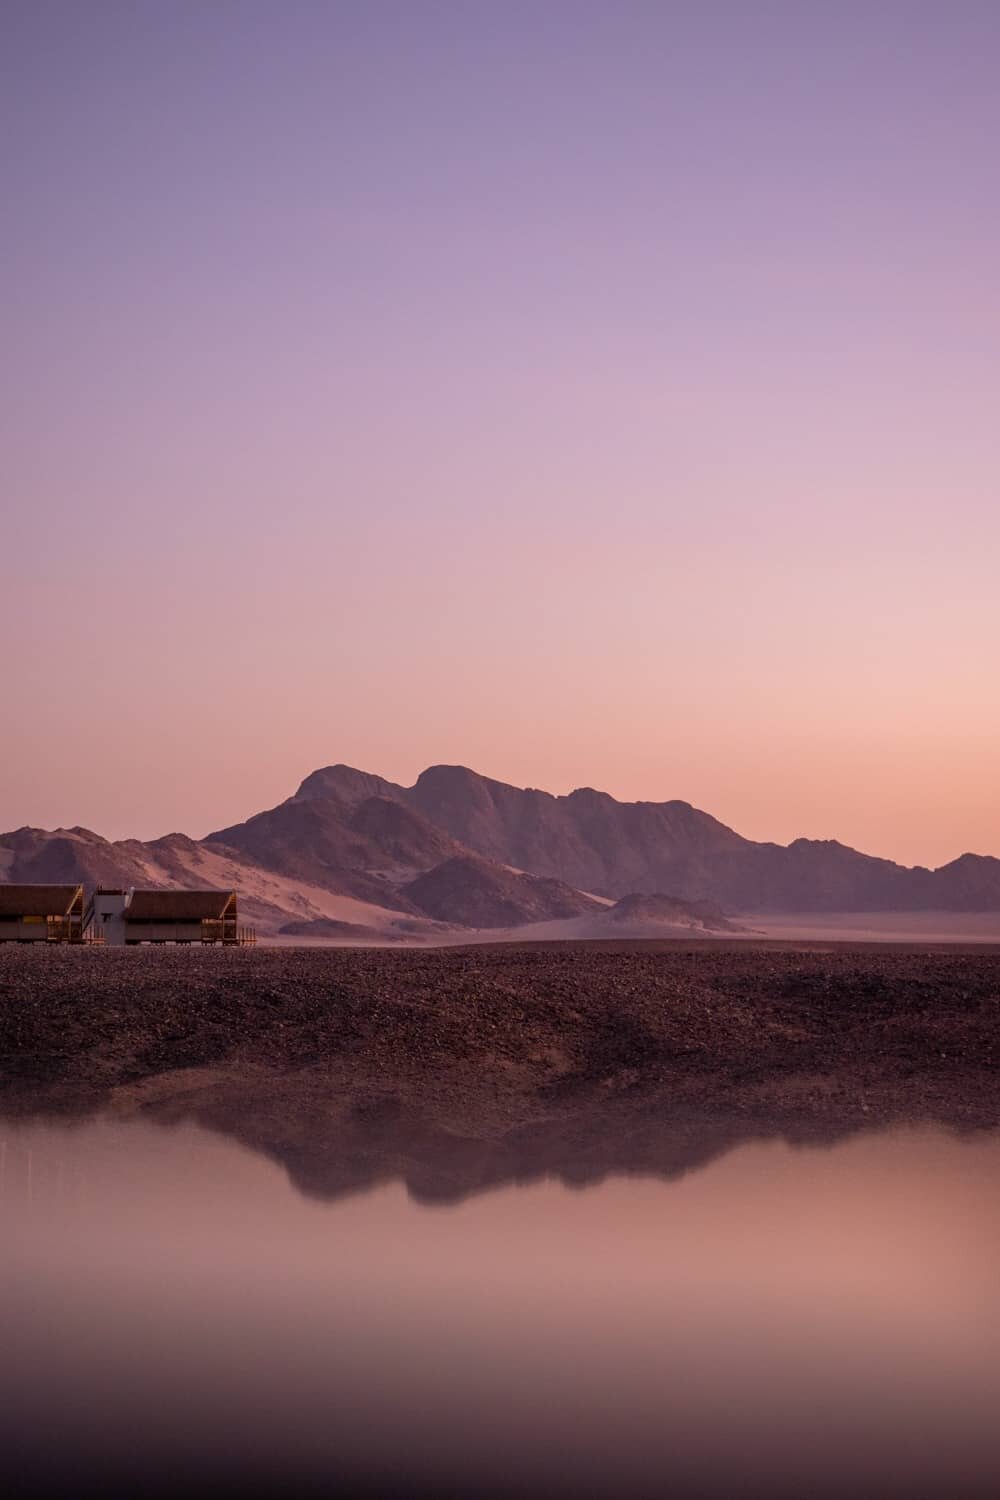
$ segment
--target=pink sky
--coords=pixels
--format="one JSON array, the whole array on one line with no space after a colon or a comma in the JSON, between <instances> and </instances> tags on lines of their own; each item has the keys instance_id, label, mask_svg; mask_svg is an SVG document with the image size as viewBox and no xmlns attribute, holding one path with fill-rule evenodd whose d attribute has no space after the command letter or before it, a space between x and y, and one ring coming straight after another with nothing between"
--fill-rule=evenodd
<instances>
[{"instance_id":1,"label":"pink sky","mask_svg":"<svg viewBox=\"0 0 1000 1500\"><path fill-rule=\"evenodd\" d=\"M282 799L313 767L342 760L406 782L441 760L558 792L589 783L624 798L685 798L755 838L830 837L908 862L939 864L966 850L1000 854L997 562L1000 214L994 189L1000 20L983 4L748 8L728 3L675 7L397 5L276 7L249 2L237 8L15 5L3 62L0 112L19 153L9 170L8 321L0 410L5 463L0 590L5 652L0 827L83 823L111 836L209 831Z\"/></svg>"}]
</instances>

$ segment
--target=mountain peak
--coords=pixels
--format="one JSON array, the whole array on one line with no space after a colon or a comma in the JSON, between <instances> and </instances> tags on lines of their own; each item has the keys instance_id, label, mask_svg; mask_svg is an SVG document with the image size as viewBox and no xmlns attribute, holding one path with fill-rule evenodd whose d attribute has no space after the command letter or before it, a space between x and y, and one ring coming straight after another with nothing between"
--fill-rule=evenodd
<instances>
[{"instance_id":1,"label":"mountain peak","mask_svg":"<svg viewBox=\"0 0 1000 1500\"><path fill-rule=\"evenodd\" d=\"M166 851L195 852L200 848L199 844L189 836L175 831L149 841L149 848Z\"/></svg>"},{"instance_id":2,"label":"mountain peak","mask_svg":"<svg viewBox=\"0 0 1000 1500\"><path fill-rule=\"evenodd\" d=\"M7 882L145 884L203 879L207 860L220 859L219 881L234 880L257 907L260 920L274 920L274 912L361 924L405 917L488 925L592 914L592 900L625 902L607 922L673 926L719 922L718 908L731 912L1000 911L1000 860L967 852L939 870L911 869L854 850L834 840L798 839L788 846L751 842L686 801L625 802L587 785L565 795L509 785L461 765L431 765L408 788L339 762L311 772L291 798L196 843L178 832L148 843L121 839L112 844L81 827L48 831L26 828L0 835L0 871Z\"/></svg>"},{"instance_id":3,"label":"mountain peak","mask_svg":"<svg viewBox=\"0 0 1000 1500\"><path fill-rule=\"evenodd\" d=\"M413 789L435 785L453 785L457 787L474 783L478 784L488 782L488 778L466 766L441 763L430 766L420 773Z\"/></svg>"},{"instance_id":4,"label":"mountain peak","mask_svg":"<svg viewBox=\"0 0 1000 1500\"><path fill-rule=\"evenodd\" d=\"M340 763L316 770L304 779L291 801L324 800L334 801L346 806L352 806L372 796L397 796L403 790L381 777Z\"/></svg>"}]
</instances>

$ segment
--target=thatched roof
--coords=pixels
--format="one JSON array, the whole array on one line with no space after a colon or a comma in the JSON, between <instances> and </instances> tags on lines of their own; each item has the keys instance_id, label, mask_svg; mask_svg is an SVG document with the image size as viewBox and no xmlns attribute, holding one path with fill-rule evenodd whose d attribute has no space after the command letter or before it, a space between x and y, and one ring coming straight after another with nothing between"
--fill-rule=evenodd
<instances>
[{"instance_id":1,"label":"thatched roof","mask_svg":"<svg viewBox=\"0 0 1000 1500\"><path fill-rule=\"evenodd\" d=\"M0 883L0 918L39 917L66 917L75 903L82 903L83 889L81 885L45 885Z\"/></svg>"},{"instance_id":2,"label":"thatched roof","mask_svg":"<svg viewBox=\"0 0 1000 1500\"><path fill-rule=\"evenodd\" d=\"M236 893L231 890L134 890L124 912L126 921L152 922L161 921L193 921L220 919L224 914L234 918L236 914Z\"/></svg>"}]
</instances>

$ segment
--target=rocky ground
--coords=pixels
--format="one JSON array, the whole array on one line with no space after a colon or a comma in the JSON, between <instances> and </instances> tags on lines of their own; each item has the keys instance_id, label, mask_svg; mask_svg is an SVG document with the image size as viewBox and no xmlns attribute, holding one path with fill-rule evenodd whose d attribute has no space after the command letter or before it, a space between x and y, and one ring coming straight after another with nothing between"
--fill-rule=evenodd
<instances>
[{"instance_id":1,"label":"rocky ground","mask_svg":"<svg viewBox=\"0 0 1000 1500\"><path fill-rule=\"evenodd\" d=\"M611 1171L683 1172L741 1141L771 1135L815 1143L879 1125L931 1122L960 1130L1000 1127L1000 952L710 943L562 944L397 951L382 949L133 950L0 948L0 1114L142 1112L166 1120L196 1118L280 1159L303 1190L329 1196L399 1175L424 1199L449 1199L491 1185L551 1171L571 1181L591 1181Z\"/></svg>"}]
</instances>

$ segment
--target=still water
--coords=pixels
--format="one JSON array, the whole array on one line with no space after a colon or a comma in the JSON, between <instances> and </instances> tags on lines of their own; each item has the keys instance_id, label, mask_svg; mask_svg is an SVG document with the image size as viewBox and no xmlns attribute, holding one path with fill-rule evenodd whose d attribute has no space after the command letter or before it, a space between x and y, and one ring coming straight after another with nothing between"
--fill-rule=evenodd
<instances>
[{"instance_id":1,"label":"still water","mask_svg":"<svg viewBox=\"0 0 1000 1500\"><path fill-rule=\"evenodd\" d=\"M971 1496L1000 1495L1000 1139L913 1130L859 1136L828 1147L750 1141L675 1179L622 1175L579 1189L552 1178L477 1193L447 1205L416 1202L398 1179L324 1202L301 1194L279 1163L198 1126L95 1120L73 1127L0 1123L0 1417L3 1471L17 1488L80 1493L96 1482L133 1493L178 1493L204 1479L227 1491L480 1495Z\"/></svg>"}]
</instances>

